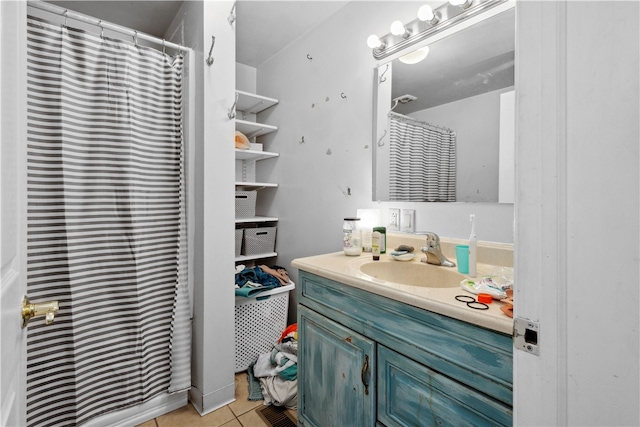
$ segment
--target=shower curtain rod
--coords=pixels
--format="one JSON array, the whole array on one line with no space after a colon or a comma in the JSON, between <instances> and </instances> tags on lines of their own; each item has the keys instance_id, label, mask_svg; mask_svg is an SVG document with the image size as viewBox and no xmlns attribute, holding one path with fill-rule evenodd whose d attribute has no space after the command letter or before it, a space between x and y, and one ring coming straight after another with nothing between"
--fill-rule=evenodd
<instances>
[{"instance_id":1,"label":"shower curtain rod","mask_svg":"<svg viewBox=\"0 0 640 427\"><path fill-rule=\"evenodd\" d=\"M405 115L392 111L388 112L388 117L395 116L399 120L406 122L418 123L429 127L435 129L439 131L454 132L452 129L446 127L433 124L420 120L414 118L410 116Z\"/></svg>"},{"instance_id":2,"label":"shower curtain rod","mask_svg":"<svg viewBox=\"0 0 640 427\"><path fill-rule=\"evenodd\" d=\"M190 51L191 49L178 44L172 43L145 33L142 33L135 30L105 21L83 14L78 13L40 0L27 0L28 6L72 19L100 27L101 29L105 29L113 31L133 37L141 39L160 45L181 51Z\"/></svg>"}]
</instances>

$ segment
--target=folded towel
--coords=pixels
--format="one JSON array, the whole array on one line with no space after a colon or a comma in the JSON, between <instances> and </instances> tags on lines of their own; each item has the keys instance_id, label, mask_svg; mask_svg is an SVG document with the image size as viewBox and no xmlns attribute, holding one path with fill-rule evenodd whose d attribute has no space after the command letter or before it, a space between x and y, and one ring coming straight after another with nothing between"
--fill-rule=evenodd
<instances>
[{"instance_id":1,"label":"folded towel","mask_svg":"<svg viewBox=\"0 0 640 427\"><path fill-rule=\"evenodd\" d=\"M235 134L235 148L238 149L248 149L250 148L250 144L249 140L245 135L238 131L236 131Z\"/></svg>"},{"instance_id":2,"label":"folded towel","mask_svg":"<svg viewBox=\"0 0 640 427\"><path fill-rule=\"evenodd\" d=\"M248 401L255 401L264 400L260 383L258 379L254 376L253 371L254 364L250 364L247 370L248 378Z\"/></svg>"},{"instance_id":3,"label":"folded towel","mask_svg":"<svg viewBox=\"0 0 640 427\"><path fill-rule=\"evenodd\" d=\"M262 292L272 289L276 286L272 285L268 285L266 286L255 287L249 286L244 286L240 288L235 288L235 295L244 297L251 298Z\"/></svg>"}]
</instances>

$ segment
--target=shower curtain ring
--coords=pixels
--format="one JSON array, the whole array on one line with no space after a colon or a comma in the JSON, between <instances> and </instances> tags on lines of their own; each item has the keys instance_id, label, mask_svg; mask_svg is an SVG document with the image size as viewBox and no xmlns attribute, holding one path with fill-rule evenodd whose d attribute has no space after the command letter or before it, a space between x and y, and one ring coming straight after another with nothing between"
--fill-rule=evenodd
<instances>
[{"instance_id":1,"label":"shower curtain ring","mask_svg":"<svg viewBox=\"0 0 640 427\"><path fill-rule=\"evenodd\" d=\"M137 44L138 32L136 31L134 31L134 35L133 40L134 40L134 44L137 48L138 45Z\"/></svg>"},{"instance_id":2,"label":"shower curtain ring","mask_svg":"<svg viewBox=\"0 0 640 427\"><path fill-rule=\"evenodd\" d=\"M162 51L163 55L166 55L165 48L165 40L163 37L162 42Z\"/></svg>"},{"instance_id":3,"label":"shower curtain ring","mask_svg":"<svg viewBox=\"0 0 640 427\"><path fill-rule=\"evenodd\" d=\"M63 14L65 19L64 23L64 27L68 26L67 25L68 11L68 9L65 9L64 13Z\"/></svg>"},{"instance_id":4,"label":"shower curtain ring","mask_svg":"<svg viewBox=\"0 0 640 427\"><path fill-rule=\"evenodd\" d=\"M104 29L102 25L102 20L99 20L98 26L99 26L101 31L100 35L101 39L104 39Z\"/></svg>"}]
</instances>

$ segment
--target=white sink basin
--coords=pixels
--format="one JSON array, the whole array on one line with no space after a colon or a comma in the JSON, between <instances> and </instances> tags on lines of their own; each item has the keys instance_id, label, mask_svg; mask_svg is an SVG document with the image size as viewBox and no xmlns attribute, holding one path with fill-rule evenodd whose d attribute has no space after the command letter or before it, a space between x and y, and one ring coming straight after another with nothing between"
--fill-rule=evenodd
<instances>
[{"instance_id":1,"label":"white sink basin","mask_svg":"<svg viewBox=\"0 0 640 427\"><path fill-rule=\"evenodd\" d=\"M449 267L437 266L420 262L407 262L385 261L371 261L360 265L360 271L364 274L373 278L380 280L408 285L435 288L449 288L458 287L461 281L466 277L458 272L456 267Z\"/></svg>"}]
</instances>

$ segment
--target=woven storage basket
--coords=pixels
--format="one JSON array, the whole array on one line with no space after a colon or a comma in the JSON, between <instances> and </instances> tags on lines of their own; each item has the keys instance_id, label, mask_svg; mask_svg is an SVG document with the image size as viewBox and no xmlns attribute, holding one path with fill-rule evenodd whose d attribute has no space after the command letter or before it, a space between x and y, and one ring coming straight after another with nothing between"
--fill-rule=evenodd
<instances>
[{"instance_id":1,"label":"woven storage basket","mask_svg":"<svg viewBox=\"0 0 640 427\"><path fill-rule=\"evenodd\" d=\"M241 251L243 238L243 229L235 229L235 256L237 257L241 255Z\"/></svg>"},{"instance_id":2,"label":"woven storage basket","mask_svg":"<svg viewBox=\"0 0 640 427\"><path fill-rule=\"evenodd\" d=\"M273 252L275 248L276 228L278 227L262 227L260 228L248 228L244 229L244 242L243 255L252 255Z\"/></svg>"},{"instance_id":3,"label":"woven storage basket","mask_svg":"<svg viewBox=\"0 0 640 427\"><path fill-rule=\"evenodd\" d=\"M289 298L289 291L295 288L295 284L291 281L289 285L272 289L261 293L252 298L236 296L235 301L235 372L245 371L249 365L255 363L259 355L271 352L287 325Z\"/></svg>"},{"instance_id":4,"label":"woven storage basket","mask_svg":"<svg viewBox=\"0 0 640 427\"><path fill-rule=\"evenodd\" d=\"M255 216L257 195L257 190L251 191L235 191L235 216L239 218L253 217Z\"/></svg>"}]
</instances>

